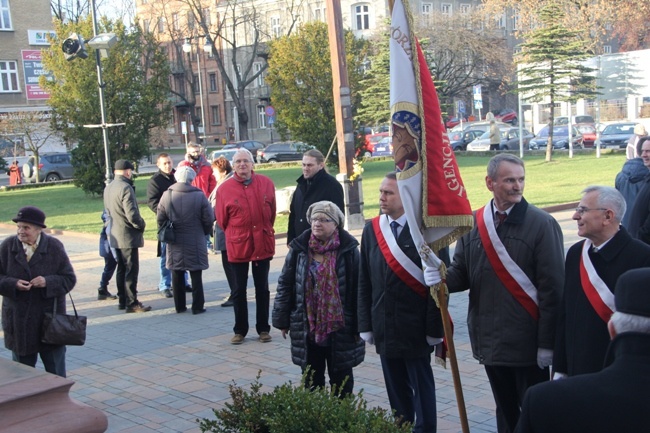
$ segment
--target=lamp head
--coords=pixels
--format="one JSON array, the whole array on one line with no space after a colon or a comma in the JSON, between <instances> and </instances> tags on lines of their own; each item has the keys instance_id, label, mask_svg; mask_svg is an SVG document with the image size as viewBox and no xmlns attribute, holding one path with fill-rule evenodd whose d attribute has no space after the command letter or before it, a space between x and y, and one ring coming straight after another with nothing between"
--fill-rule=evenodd
<instances>
[{"instance_id":1,"label":"lamp head","mask_svg":"<svg viewBox=\"0 0 650 433\"><path fill-rule=\"evenodd\" d=\"M192 51L192 47L189 38L185 38L185 41L182 47L183 52L188 53L189 53Z\"/></svg>"}]
</instances>

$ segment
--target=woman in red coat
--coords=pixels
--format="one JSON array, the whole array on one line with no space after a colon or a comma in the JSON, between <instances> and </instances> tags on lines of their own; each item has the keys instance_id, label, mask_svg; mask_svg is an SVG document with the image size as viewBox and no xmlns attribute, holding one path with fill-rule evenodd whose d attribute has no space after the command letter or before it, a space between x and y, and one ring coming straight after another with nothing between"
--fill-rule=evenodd
<instances>
[{"instance_id":1,"label":"woman in red coat","mask_svg":"<svg viewBox=\"0 0 650 433\"><path fill-rule=\"evenodd\" d=\"M240 149L234 155L232 160L234 172L233 176L220 185L216 209L217 222L224 230L226 237L226 248L228 252L228 260L231 264L235 283L232 294L235 317L234 336L231 340L231 344L241 344L249 330L246 289L248 278L249 263L252 263L252 271L255 288L256 302L256 330L259 335L259 342L271 342L269 319L269 302L270 296L268 281L270 262L275 252L274 224L276 212L275 189L273 182L268 177L254 173L253 167L253 155L246 149Z\"/></svg>"},{"instance_id":2,"label":"woman in red coat","mask_svg":"<svg viewBox=\"0 0 650 433\"><path fill-rule=\"evenodd\" d=\"M11 186L18 185L22 183L22 178L21 171L16 160L14 160L9 169L9 173L10 183Z\"/></svg>"}]
</instances>

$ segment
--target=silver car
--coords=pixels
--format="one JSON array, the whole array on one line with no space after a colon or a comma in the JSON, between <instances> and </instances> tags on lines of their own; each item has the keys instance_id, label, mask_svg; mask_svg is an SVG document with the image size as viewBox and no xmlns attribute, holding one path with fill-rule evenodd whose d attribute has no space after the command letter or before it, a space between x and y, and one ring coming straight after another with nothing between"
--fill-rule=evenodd
<instances>
[{"instance_id":1,"label":"silver car","mask_svg":"<svg viewBox=\"0 0 650 433\"><path fill-rule=\"evenodd\" d=\"M60 153L48 153L39 155L39 163L38 168L39 182L52 182L67 179L72 179L74 175L74 168L71 163L71 154L62 152ZM23 181L26 183L36 183L36 176L35 157L31 156L23 166Z\"/></svg>"}]
</instances>

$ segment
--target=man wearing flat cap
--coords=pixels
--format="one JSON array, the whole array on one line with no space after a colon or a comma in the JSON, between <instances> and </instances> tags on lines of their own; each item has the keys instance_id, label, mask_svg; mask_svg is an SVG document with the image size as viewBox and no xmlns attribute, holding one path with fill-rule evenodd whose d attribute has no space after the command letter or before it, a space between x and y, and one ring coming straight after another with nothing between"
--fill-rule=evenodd
<instances>
[{"instance_id":1,"label":"man wearing flat cap","mask_svg":"<svg viewBox=\"0 0 650 433\"><path fill-rule=\"evenodd\" d=\"M575 433L579 432L598 433L634 433L646 431L650 425L650 401L648 397L650 388L650 268L645 267L627 271L618 278L615 290L615 312L607 324L611 340L605 362L605 367L602 371L541 384L529 388L523 401L522 412L515 433Z\"/></svg>"},{"instance_id":2,"label":"man wearing flat cap","mask_svg":"<svg viewBox=\"0 0 650 433\"><path fill-rule=\"evenodd\" d=\"M133 166L129 160L120 159L116 161L114 171L115 179L104 188L104 206L108 214L107 223L110 227L110 246L116 249L116 258L118 263L116 277L116 282L118 290L119 308L129 313L138 313L150 311L151 306L145 306L137 300L137 288L139 269L139 254L138 249L144 246L143 233L145 229L145 222L140 214L133 185L132 174Z\"/></svg>"},{"instance_id":3,"label":"man wearing flat cap","mask_svg":"<svg viewBox=\"0 0 650 433\"><path fill-rule=\"evenodd\" d=\"M41 329L45 313L52 313L56 302L57 312L63 314L66 310L65 295L75 287L76 277L63 245L59 240L41 232L45 227L45 215L39 208L28 206L20 209L13 220L17 225L17 235L9 237L0 244L0 294L3 298L2 307L2 325L4 336L5 347L10 350L14 361L34 367L39 355L47 372L66 377L65 357L66 347L41 343Z\"/></svg>"}]
</instances>

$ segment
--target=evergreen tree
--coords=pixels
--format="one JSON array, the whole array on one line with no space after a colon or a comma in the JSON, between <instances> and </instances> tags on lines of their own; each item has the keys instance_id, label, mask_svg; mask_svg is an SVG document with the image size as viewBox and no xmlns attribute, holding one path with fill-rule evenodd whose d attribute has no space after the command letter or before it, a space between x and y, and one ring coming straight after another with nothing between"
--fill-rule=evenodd
<instances>
[{"instance_id":1,"label":"evergreen tree","mask_svg":"<svg viewBox=\"0 0 650 433\"><path fill-rule=\"evenodd\" d=\"M521 46L521 51L516 54L519 71L518 91L529 101L534 102L548 100L551 106L549 128L549 137L546 150L546 161L551 161L554 117L552 108L557 101L573 102L581 98L593 98L598 92L593 68L585 67L583 63L590 56L577 31L568 29L563 25L564 11L558 3L552 2L543 6L539 13L539 27L525 36L525 41Z\"/></svg>"},{"instance_id":2,"label":"evergreen tree","mask_svg":"<svg viewBox=\"0 0 650 433\"><path fill-rule=\"evenodd\" d=\"M103 81L107 123L125 123L125 125L108 129L110 158L112 163L121 158L137 162L150 153L149 139L153 129L167 125L170 108L168 100L169 90L169 68L166 56L152 36L143 31L137 26L127 29L122 22L103 20L100 24L100 32L111 32L116 34L119 41L110 49L108 57L102 59ZM90 194L102 195L104 185L105 161L102 128L84 128L89 124L96 125L101 123L100 103L94 49L86 45L89 58L67 61L61 50L61 42L74 31L88 41L93 34L91 16L86 17L75 23L55 22L58 41L43 51L43 62L46 69L52 72L54 80L48 81L43 77L40 84L50 92L50 104L52 108L52 127L63 134L66 140L76 146L72 151L75 174L75 184Z\"/></svg>"},{"instance_id":3,"label":"evergreen tree","mask_svg":"<svg viewBox=\"0 0 650 433\"><path fill-rule=\"evenodd\" d=\"M365 77L361 80L359 92L361 99L356 119L360 125L378 125L390 122L390 61L389 36L387 32L373 44L375 50L370 68Z\"/></svg>"}]
</instances>

